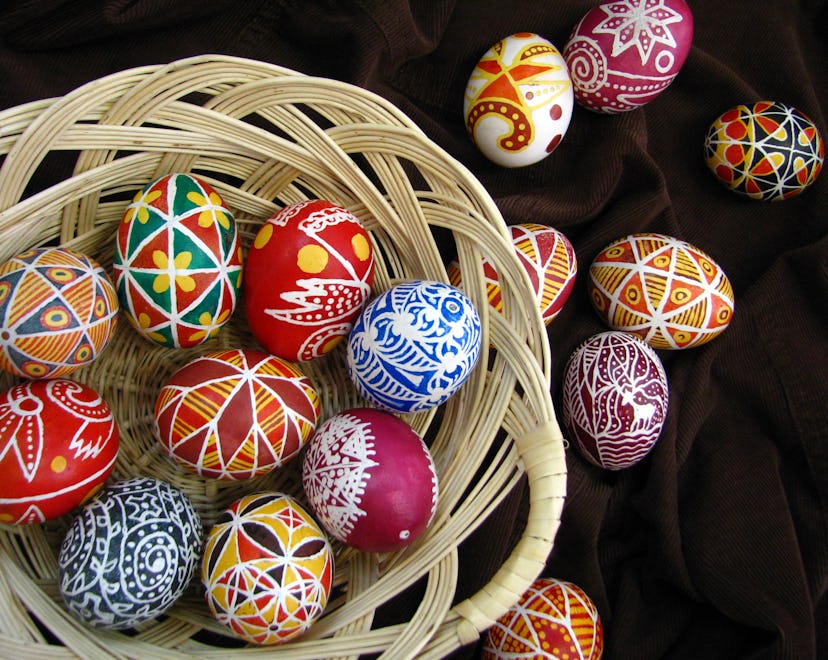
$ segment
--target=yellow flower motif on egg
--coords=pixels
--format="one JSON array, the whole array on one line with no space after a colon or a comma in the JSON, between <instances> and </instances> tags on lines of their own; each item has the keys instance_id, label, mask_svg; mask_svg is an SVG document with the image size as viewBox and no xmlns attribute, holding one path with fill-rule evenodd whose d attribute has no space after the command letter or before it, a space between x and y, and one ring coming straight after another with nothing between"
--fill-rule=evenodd
<instances>
[{"instance_id":1,"label":"yellow flower motif on egg","mask_svg":"<svg viewBox=\"0 0 828 660\"><path fill-rule=\"evenodd\" d=\"M223 229L230 229L230 219L219 195L212 191L207 198L200 193L193 191L186 194L188 200L200 207L202 206L207 207L200 212L198 219L199 226L207 228L217 222Z\"/></svg>"},{"instance_id":2,"label":"yellow flower motif on egg","mask_svg":"<svg viewBox=\"0 0 828 660\"><path fill-rule=\"evenodd\" d=\"M199 323L206 328L199 330L190 335L188 339L193 343L200 343L203 339L215 336L230 316L231 310L224 310L214 319L212 315L208 312L201 314L199 318Z\"/></svg>"},{"instance_id":3,"label":"yellow flower motif on egg","mask_svg":"<svg viewBox=\"0 0 828 660\"><path fill-rule=\"evenodd\" d=\"M146 224L150 216L149 208L153 202L162 195L162 191L158 190L153 190L145 194L141 190L134 196L133 201L128 207L123 219L123 223L129 223L136 219L142 224Z\"/></svg>"},{"instance_id":4,"label":"yellow flower motif on egg","mask_svg":"<svg viewBox=\"0 0 828 660\"><path fill-rule=\"evenodd\" d=\"M186 292L190 292L194 290L196 286L195 280L191 276L183 274L179 274L179 271L185 271L189 266L192 260L192 253L185 251L176 254L171 265L167 253L157 249L153 253L153 261L155 265L159 270L168 272L162 272L157 275L153 282L153 290L157 293L163 293L169 289L173 280L178 288Z\"/></svg>"}]
</instances>

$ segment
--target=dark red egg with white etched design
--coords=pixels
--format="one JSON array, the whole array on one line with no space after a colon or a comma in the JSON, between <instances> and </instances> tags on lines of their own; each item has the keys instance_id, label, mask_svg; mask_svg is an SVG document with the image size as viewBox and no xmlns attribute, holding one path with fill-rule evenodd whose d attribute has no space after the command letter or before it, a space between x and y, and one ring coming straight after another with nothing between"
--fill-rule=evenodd
<instances>
[{"instance_id":1,"label":"dark red egg with white etched design","mask_svg":"<svg viewBox=\"0 0 828 660\"><path fill-rule=\"evenodd\" d=\"M119 432L111 408L96 391L85 385L65 379L56 379L48 381L28 381L11 388L0 396L0 473L2 480L0 491L0 522L19 525L43 522L66 514L87 500L103 486L116 461L119 445Z\"/></svg>"},{"instance_id":2,"label":"dark red egg with white etched design","mask_svg":"<svg viewBox=\"0 0 828 660\"><path fill-rule=\"evenodd\" d=\"M368 552L386 552L400 549L410 544L424 533L435 515L438 498L438 481L432 457L425 443L407 423L390 413L378 409L354 408L332 416L313 435L307 447L303 465L303 488L317 518L329 534L345 544Z\"/></svg>"},{"instance_id":3,"label":"dark red egg with white etched design","mask_svg":"<svg viewBox=\"0 0 828 660\"><path fill-rule=\"evenodd\" d=\"M657 442L664 424L668 405L668 386L663 366L655 350L636 336L621 331L607 331L593 336L582 343L571 355L564 373L562 415L571 439L575 441L584 457L594 464L609 470L620 470L636 464L646 456Z\"/></svg>"},{"instance_id":4,"label":"dark red egg with white etched design","mask_svg":"<svg viewBox=\"0 0 828 660\"><path fill-rule=\"evenodd\" d=\"M255 338L267 351L281 358L296 362L309 361L328 353L349 333L371 290L374 266L373 251L369 236L357 217L347 210L325 200L307 200L283 208L261 226L250 249L245 266L245 307L248 324Z\"/></svg>"}]
</instances>

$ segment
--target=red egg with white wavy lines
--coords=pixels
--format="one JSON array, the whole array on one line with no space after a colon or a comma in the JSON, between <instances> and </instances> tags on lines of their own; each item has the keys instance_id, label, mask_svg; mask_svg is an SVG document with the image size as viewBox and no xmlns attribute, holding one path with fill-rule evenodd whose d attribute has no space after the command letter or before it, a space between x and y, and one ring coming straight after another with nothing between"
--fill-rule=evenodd
<instances>
[{"instance_id":1,"label":"red egg with white wavy lines","mask_svg":"<svg viewBox=\"0 0 828 660\"><path fill-rule=\"evenodd\" d=\"M634 335L618 331L608 331L591 336L577 348L570 357L564 373L562 413L567 430L585 458L596 465L609 470L620 470L640 462L651 450L661 434L668 407L668 384L663 366L655 350Z\"/></svg>"}]
</instances>

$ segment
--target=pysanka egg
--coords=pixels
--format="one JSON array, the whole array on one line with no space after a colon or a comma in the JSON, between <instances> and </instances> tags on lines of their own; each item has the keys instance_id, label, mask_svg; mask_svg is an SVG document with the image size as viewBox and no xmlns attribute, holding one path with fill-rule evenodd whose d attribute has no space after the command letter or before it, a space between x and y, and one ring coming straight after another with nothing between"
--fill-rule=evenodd
<instances>
[{"instance_id":1,"label":"pysanka egg","mask_svg":"<svg viewBox=\"0 0 828 660\"><path fill-rule=\"evenodd\" d=\"M27 524L53 519L69 512L96 493L107 479L115 463L119 447L119 432L111 408L94 389L82 384L64 379L25 381L0 395L0 473L2 480L0 491L0 523Z\"/></svg>"},{"instance_id":2,"label":"pysanka egg","mask_svg":"<svg viewBox=\"0 0 828 660\"><path fill-rule=\"evenodd\" d=\"M592 304L601 319L611 328L636 334L657 349L683 349L701 345L720 335L730 324L734 311L734 296L731 284L722 268L708 255L698 248L675 237L654 233L638 233L615 241L602 250L594 259L589 269L589 288Z\"/></svg>"},{"instance_id":3,"label":"pysanka egg","mask_svg":"<svg viewBox=\"0 0 828 660\"><path fill-rule=\"evenodd\" d=\"M304 457L302 483L311 508L329 534L343 543L367 552L390 552L405 547L421 536L435 516L438 496L438 482L433 460L425 443L407 423L387 411L365 408L354 408L330 417L311 438Z\"/></svg>"},{"instance_id":4,"label":"pysanka egg","mask_svg":"<svg viewBox=\"0 0 828 660\"><path fill-rule=\"evenodd\" d=\"M580 587L568 581L542 577L537 579L523 595L518 603L501 616L487 632L481 656L483 660L511 660L519 658L540 658L598 660L602 657L604 642L603 628L599 614L593 601Z\"/></svg>"},{"instance_id":5,"label":"pysanka egg","mask_svg":"<svg viewBox=\"0 0 828 660\"><path fill-rule=\"evenodd\" d=\"M311 381L294 365L274 356L259 351L236 349L210 352L189 362L174 373L162 387L155 404L155 431L165 450L172 459L189 470L205 477L228 480L246 479L270 472L295 456L308 440L316 425L320 410L319 396Z\"/></svg>"},{"instance_id":6,"label":"pysanka egg","mask_svg":"<svg viewBox=\"0 0 828 660\"><path fill-rule=\"evenodd\" d=\"M577 259L573 246L563 233L554 228L532 223L522 223L509 226L511 238L520 262L529 276L544 323L548 325L557 317L571 294L577 274ZM492 306L498 311L502 310L501 288L499 276L490 260L484 256L483 266L489 300ZM462 270L458 261L454 260L449 265L447 270L451 284L458 287L462 287Z\"/></svg>"},{"instance_id":7,"label":"pysanka egg","mask_svg":"<svg viewBox=\"0 0 828 660\"><path fill-rule=\"evenodd\" d=\"M58 561L60 591L70 611L90 626L117 630L130 628L159 616L170 609L185 591L195 574L200 556L202 531L200 518L191 501L182 491L163 481L148 477L135 477L109 485L83 508L69 528L61 544Z\"/></svg>"},{"instance_id":8,"label":"pysanka egg","mask_svg":"<svg viewBox=\"0 0 828 660\"><path fill-rule=\"evenodd\" d=\"M174 347L195 347L217 333L230 318L235 308L242 277L242 255L236 224L232 214L219 195L208 183L188 174L176 173L161 177L141 190L128 207L118 228L114 264L115 283L121 306L130 322L143 337L162 345Z\"/></svg>"},{"instance_id":9,"label":"pysanka egg","mask_svg":"<svg viewBox=\"0 0 828 660\"><path fill-rule=\"evenodd\" d=\"M93 361L107 345L115 328L119 306L114 287L107 274L97 262L83 254L66 248L37 248L17 255L0 265L0 367L15 375L28 378L52 378L65 375Z\"/></svg>"},{"instance_id":10,"label":"pysanka egg","mask_svg":"<svg viewBox=\"0 0 828 660\"><path fill-rule=\"evenodd\" d=\"M739 105L726 111L712 123L704 140L705 161L708 167L721 182L734 192L754 199L778 201L800 194L815 181L823 166L825 147L816 125L798 109L779 102L761 101L747 105Z\"/></svg>"},{"instance_id":11,"label":"pysanka egg","mask_svg":"<svg viewBox=\"0 0 828 660\"><path fill-rule=\"evenodd\" d=\"M264 492L244 496L222 513L206 536L201 568L201 580L205 588L208 607L216 619L238 637L249 642L262 645L281 643L303 634L324 611L331 592L334 568L334 556L328 539L310 515L290 496L275 492Z\"/></svg>"},{"instance_id":12,"label":"pysanka egg","mask_svg":"<svg viewBox=\"0 0 828 660\"><path fill-rule=\"evenodd\" d=\"M491 161L505 167L520 167L537 163L553 152L564 137L570 122L574 103L572 86L566 64L560 52L546 39L534 33L518 33L501 39L484 54L475 67L467 83L464 96L463 111L468 132L478 149Z\"/></svg>"},{"instance_id":13,"label":"pysanka egg","mask_svg":"<svg viewBox=\"0 0 828 660\"><path fill-rule=\"evenodd\" d=\"M621 331L608 331L591 336L575 350L567 363L564 375L562 415L567 428L585 458L598 466L611 470L627 468L641 461L650 451L658 440L665 421L669 399L668 386L663 366L655 350L636 336Z\"/></svg>"},{"instance_id":14,"label":"pysanka egg","mask_svg":"<svg viewBox=\"0 0 828 660\"><path fill-rule=\"evenodd\" d=\"M604 0L588 11L573 30L564 48L564 57L569 68L576 101L587 109L603 113L618 113L633 110L651 101L664 91L676 77L688 56L692 42L694 27L692 12L684 0Z\"/></svg>"},{"instance_id":15,"label":"pysanka egg","mask_svg":"<svg viewBox=\"0 0 828 660\"><path fill-rule=\"evenodd\" d=\"M374 270L373 250L367 233L356 216L347 210L325 200L308 200L284 207L260 227L248 254L246 266L245 308L249 326L256 339L270 353L290 361L308 361L326 354L346 337L370 293Z\"/></svg>"},{"instance_id":16,"label":"pysanka egg","mask_svg":"<svg viewBox=\"0 0 828 660\"><path fill-rule=\"evenodd\" d=\"M362 396L374 405L389 411L402 413L428 410L440 405L454 395L471 374L479 359L482 338L480 318L471 300L456 287L436 281L415 280L396 285L380 294L369 303L357 319L348 341L347 362L348 373Z\"/></svg>"}]
</instances>

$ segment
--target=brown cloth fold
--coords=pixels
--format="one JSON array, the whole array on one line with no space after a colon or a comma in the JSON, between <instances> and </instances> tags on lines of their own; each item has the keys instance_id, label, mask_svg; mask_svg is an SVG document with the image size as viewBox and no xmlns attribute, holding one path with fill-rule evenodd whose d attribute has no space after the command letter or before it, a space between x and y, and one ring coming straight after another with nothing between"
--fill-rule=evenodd
<instances>
[{"instance_id":1,"label":"brown cloth fold","mask_svg":"<svg viewBox=\"0 0 828 660\"><path fill-rule=\"evenodd\" d=\"M437 143L470 168L495 198L507 222L536 222L560 228L575 245L582 270L571 299L549 329L555 363L552 394L559 407L561 375L568 355L585 337L604 329L591 307L586 290L587 265L604 245L631 232L655 231L683 238L713 256L729 276L736 294L736 318L724 334L702 347L661 354L669 379L671 399L664 433L651 454L638 466L614 474L591 466L570 448L568 498L547 575L573 581L591 594L603 618L607 658L819 658L828 654L828 174L799 197L775 204L738 198L714 180L702 161L702 141L709 122L732 105L764 99L783 101L807 113L828 139L828 2L820 0L746 2L690 1L696 23L693 47L680 75L660 97L643 108L618 116L601 116L576 107L568 133L556 151L541 163L515 171L491 165L470 143L461 114L463 89L476 60L498 39L521 30L540 33L562 49L571 29L595 1L561 3L432 0L428 2L299 0L177 1L173 0L11 1L0 7L0 106L5 107L64 93L85 82L122 69L203 53L223 53L264 60L313 75L339 79L371 89L398 105ZM518 491L464 547L461 590L473 592L505 557L526 513ZM468 647L456 655L472 658L478 649Z\"/></svg>"}]
</instances>

